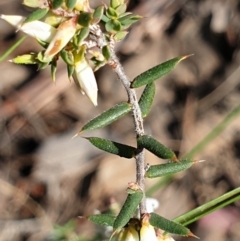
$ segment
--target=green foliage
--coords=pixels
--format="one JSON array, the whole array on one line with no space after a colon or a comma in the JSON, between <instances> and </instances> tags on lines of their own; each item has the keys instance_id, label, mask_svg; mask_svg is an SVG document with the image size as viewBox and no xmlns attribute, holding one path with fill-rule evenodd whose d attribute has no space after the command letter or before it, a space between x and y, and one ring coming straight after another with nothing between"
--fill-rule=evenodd
<instances>
[{"instance_id":1,"label":"green foliage","mask_svg":"<svg viewBox=\"0 0 240 241\"><path fill-rule=\"evenodd\" d=\"M183 160L179 160L181 161L175 163L171 163L156 165L150 166L145 175L148 178L152 178L161 177L166 175L173 174L186 170L192 166L192 165L197 162L187 159Z\"/></svg>"},{"instance_id":2,"label":"green foliage","mask_svg":"<svg viewBox=\"0 0 240 241\"><path fill-rule=\"evenodd\" d=\"M110 124L119 119L131 111L132 107L129 103L125 102L123 102L109 109L90 121L85 125L82 128L79 132L79 134L84 131L94 130L102 128Z\"/></svg>"},{"instance_id":3,"label":"green foliage","mask_svg":"<svg viewBox=\"0 0 240 241\"><path fill-rule=\"evenodd\" d=\"M152 137L148 135L143 135L137 139L138 144L144 148L145 148L160 158L165 159L169 159L173 161L178 161L176 156L174 152L170 149L165 146Z\"/></svg>"},{"instance_id":4,"label":"green foliage","mask_svg":"<svg viewBox=\"0 0 240 241\"><path fill-rule=\"evenodd\" d=\"M41 9L42 8L38 9L33 12L29 15L28 16L23 23L23 24L29 22L42 19L47 14L49 10L48 8L43 8Z\"/></svg>"},{"instance_id":5,"label":"green foliage","mask_svg":"<svg viewBox=\"0 0 240 241\"><path fill-rule=\"evenodd\" d=\"M150 83L162 77L167 74L175 68L180 62L190 56L183 56L181 57L177 57L167 61L152 68L144 72L138 76L134 79L131 85L132 88L137 88Z\"/></svg>"},{"instance_id":6,"label":"green foliage","mask_svg":"<svg viewBox=\"0 0 240 241\"><path fill-rule=\"evenodd\" d=\"M130 190L133 191L129 193L119 213L114 222L113 227L115 229L120 229L125 226L133 215L137 208L143 197L143 195L142 191L138 189L139 190Z\"/></svg>"},{"instance_id":7,"label":"green foliage","mask_svg":"<svg viewBox=\"0 0 240 241\"><path fill-rule=\"evenodd\" d=\"M97 214L95 215L90 215L88 218L88 220L96 224L103 226L113 226L114 224L115 218L116 217L110 214Z\"/></svg>"},{"instance_id":8,"label":"green foliage","mask_svg":"<svg viewBox=\"0 0 240 241\"><path fill-rule=\"evenodd\" d=\"M144 118L147 117L150 112L154 98L156 89L155 87L155 83L151 83L147 85L144 90L139 101L139 105L142 113L142 117Z\"/></svg>"},{"instance_id":9,"label":"green foliage","mask_svg":"<svg viewBox=\"0 0 240 241\"><path fill-rule=\"evenodd\" d=\"M190 232L191 231L182 225L164 218L154 213L152 213L151 212L149 221L151 225L155 227L163 230L169 233L175 234L183 236L195 236Z\"/></svg>"},{"instance_id":10,"label":"green foliage","mask_svg":"<svg viewBox=\"0 0 240 241\"><path fill-rule=\"evenodd\" d=\"M96 137L88 137L85 139L89 140L91 144L100 149L109 153L117 155L121 157L130 158L134 157L136 149L136 148L126 145L108 140Z\"/></svg>"}]
</instances>

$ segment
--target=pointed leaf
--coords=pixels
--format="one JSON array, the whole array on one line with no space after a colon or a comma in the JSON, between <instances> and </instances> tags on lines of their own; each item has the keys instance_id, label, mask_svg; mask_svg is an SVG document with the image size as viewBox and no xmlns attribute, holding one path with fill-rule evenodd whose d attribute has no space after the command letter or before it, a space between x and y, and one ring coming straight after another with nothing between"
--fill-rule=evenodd
<instances>
[{"instance_id":1,"label":"pointed leaf","mask_svg":"<svg viewBox=\"0 0 240 241\"><path fill-rule=\"evenodd\" d=\"M107 45L105 45L102 49L102 53L106 61L108 61L110 58L111 57L110 52L110 47Z\"/></svg>"},{"instance_id":2,"label":"pointed leaf","mask_svg":"<svg viewBox=\"0 0 240 241\"><path fill-rule=\"evenodd\" d=\"M76 48L78 48L78 47L82 42L84 39L88 37L90 29L89 31L89 27L83 27L80 31L76 37Z\"/></svg>"},{"instance_id":3,"label":"pointed leaf","mask_svg":"<svg viewBox=\"0 0 240 241\"><path fill-rule=\"evenodd\" d=\"M117 155L121 157L130 158L134 157L136 149L136 148L126 145L109 140L96 137L88 137L85 139L87 139L96 147L104 151Z\"/></svg>"},{"instance_id":4,"label":"pointed leaf","mask_svg":"<svg viewBox=\"0 0 240 241\"><path fill-rule=\"evenodd\" d=\"M80 16L79 14L78 22L81 26L86 27L88 27L90 24L92 20L92 14L90 13L85 12L81 12Z\"/></svg>"},{"instance_id":5,"label":"pointed leaf","mask_svg":"<svg viewBox=\"0 0 240 241\"><path fill-rule=\"evenodd\" d=\"M163 230L169 233L175 234L183 236L193 236L193 235L190 231L190 230L180 224L177 223L164 218L154 213L152 213L151 212L149 221L151 225L155 227Z\"/></svg>"},{"instance_id":6,"label":"pointed leaf","mask_svg":"<svg viewBox=\"0 0 240 241\"><path fill-rule=\"evenodd\" d=\"M85 125L83 127L80 131L80 133L84 131L98 129L106 126L119 119L123 116L130 112L132 108L131 104L130 104L126 102L123 102L109 109L90 121Z\"/></svg>"},{"instance_id":7,"label":"pointed leaf","mask_svg":"<svg viewBox=\"0 0 240 241\"><path fill-rule=\"evenodd\" d=\"M111 19L116 19L118 16L117 12L114 10L116 9L114 9L110 7L109 7L106 12L107 17L109 17Z\"/></svg>"},{"instance_id":8,"label":"pointed leaf","mask_svg":"<svg viewBox=\"0 0 240 241\"><path fill-rule=\"evenodd\" d=\"M142 19L142 16L136 15L127 15L118 19L121 24L121 30L123 30L130 27L131 25L141 19Z\"/></svg>"},{"instance_id":9,"label":"pointed leaf","mask_svg":"<svg viewBox=\"0 0 240 241\"><path fill-rule=\"evenodd\" d=\"M57 62L54 58L51 62L51 76L54 83L56 79L56 77L55 79L57 68Z\"/></svg>"},{"instance_id":10,"label":"pointed leaf","mask_svg":"<svg viewBox=\"0 0 240 241\"><path fill-rule=\"evenodd\" d=\"M101 18L102 20L104 10L104 6L100 6L96 8L93 14L93 23L95 23L95 24L100 22Z\"/></svg>"},{"instance_id":11,"label":"pointed leaf","mask_svg":"<svg viewBox=\"0 0 240 241\"><path fill-rule=\"evenodd\" d=\"M52 1L52 5L53 9L57 9L57 8L61 7L62 3L63 5L64 0L50 0Z\"/></svg>"},{"instance_id":12,"label":"pointed leaf","mask_svg":"<svg viewBox=\"0 0 240 241\"><path fill-rule=\"evenodd\" d=\"M116 8L116 11L118 15L120 15L126 12L127 6L126 2L125 4L123 4Z\"/></svg>"},{"instance_id":13,"label":"pointed leaf","mask_svg":"<svg viewBox=\"0 0 240 241\"><path fill-rule=\"evenodd\" d=\"M191 55L186 55L188 56L183 56L174 58L156 66L150 69L136 77L133 81L131 85L131 88L137 88L150 83L162 77L167 74L176 67L178 63L190 56Z\"/></svg>"},{"instance_id":14,"label":"pointed leaf","mask_svg":"<svg viewBox=\"0 0 240 241\"><path fill-rule=\"evenodd\" d=\"M159 157L163 159L169 159L173 161L178 161L178 160L174 152L170 149L165 146L152 137L148 135L143 135L137 139L138 144L140 145L154 154Z\"/></svg>"},{"instance_id":15,"label":"pointed leaf","mask_svg":"<svg viewBox=\"0 0 240 241\"><path fill-rule=\"evenodd\" d=\"M113 227L115 229L120 229L126 225L136 210L143 197L143 194L141 190L134 190L130 189L134 192L130 192L127 197L124 204L114 222Z\"/></svg>"},{"instance_id":16,"label":"pointed leaf","mask_svg":"<svg viewBox=\"0 0 240 241\"><path fill-rule=\"evenodd\" d=\"M116 217L112 215L108 214L95 214L97 215L92 215L88 217L88 220L96 224L103 226L113 226L114 222Z\"/></svg>"},{"instance_id":17,"label":"pointed leaf","mask_svg":"<svg viewBox=\"0 0 240 241\"><path fill-rule=\"evenodd\" d=\"M37 21L35 20L40 20L42 18L48 13L49 9L47 8L41 8L43 9L38 9L33 12L27 17L26 18L23 23L24 24L28 22Z\"/></svg>"},{"instance_id":18,"label":"pointed leaf","mask_svg":"<svg viewBox=\"0 0 240 241\"><path fill-rule=\"evenodd\" d=\"M12 62L16 64L36 64L38 63L36 59L36 54L27 54L19 56L18 56L11 60L11 62Z\"/></svg>"},{"instance_id":19,"label":"pointed leaf","mask_svg":"<svg viewBox=\"0 0 240 241\"><path fill-rule=\"evenodd\" d=\"M139 101L139 105L142 113L142 117L145 118L149 113L151 109L152 104L154 99L156 87L155 89L155 82L148 84L145 88L143 92Z\"/></svg>"},{"instance_id":20,"label":"pointed leaf","mask_svg":"<svg viewBox=\"0 0 240 241\"><path fill-rule=\"evenodd\" d=\"M114 40L116 41L120 41L124 39L128 33L128 31L119 31L121 32L117 32L114 36Z\"/></svg>"},{"instance_id":21,"label":"pointed leaf","mask_svg":"<svg viewBox=\"0 0 240 241\"><path fill-rule=\"evenodd\" d=\"M119 21L117 20L112 20L108 21L105 25L106 31L110 32L111 33L115 33L121 30L121 25Z\"/></svg>"},{"instance_id":22,"label":"pointed leaf","mask_svg":"<svg viewBox=\"0 0 240 241\"><path fill-rule=\"evenodd\" d=\"M74 66L67 64L67 68L68 78L70 79L72 76L74 72L75 68Z\"/></svg>"},{"instance_id":23,"label":"pointed leaf","mask_svg":"<svg viewBox=\"0 0 240 241\"><path fill-rule=\"evenodd\" d=\"M63 60L66 64L71 65L73 66L74 64L74 58L72 52L69 52L64 49L60 51L60 55Z\"/></svg>"},{"instance_id":24,"label":"pointed leaf","mask_svg":"<svg viewBox=\"0 0 240 241\"><path fill-rule=\"evenodd\" d=\"M66 0L66 5L69 10L73 10L76 4L77 0Z\"/></svg>"},{"instance_id":25,"label":"pointed leaf","mask_svg":"<svg viewBox=\"0 0 240 241\"><path fill-rule=\"evenodd\" d=\"M120 5L121 5L123 1L121 0L110 0L110 6L115 9Z\"/></svg>"},{"instance_id":26,"label":"pointed leaf","mask_svg":"<svg viewBox=\"0 0 240 241\"><path fill-rule=\"evenodd\" d=\"M150 166L145 175L148 178L152 178L161 177L166 175L173 174L179 172L180 172L189 168L196 162L189 159L180 160L180 161L176 163L170 163L158 165L154 165Z\"/></svg>"}]
</instances>

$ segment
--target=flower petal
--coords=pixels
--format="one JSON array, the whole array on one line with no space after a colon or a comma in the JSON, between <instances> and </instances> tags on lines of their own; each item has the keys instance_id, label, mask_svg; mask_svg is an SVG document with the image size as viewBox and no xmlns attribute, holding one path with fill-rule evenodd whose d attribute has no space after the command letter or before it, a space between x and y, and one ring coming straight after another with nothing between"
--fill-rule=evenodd
<instances>
[{"instance_id":1,"label":"flower petal","mask_svg":"<svg viewBox=\"0 0 240 241\"><path fill-rule=\"evenodd\" d=\"M19 30L20 30L30 36L45 42L50 42L56 32L56 29L50 25L46 23L39 21L34 21L26 23L22 25L22 24L26 18L22 16L16 15L0 15L0 17Z\"/></svg>"}]
</instances>

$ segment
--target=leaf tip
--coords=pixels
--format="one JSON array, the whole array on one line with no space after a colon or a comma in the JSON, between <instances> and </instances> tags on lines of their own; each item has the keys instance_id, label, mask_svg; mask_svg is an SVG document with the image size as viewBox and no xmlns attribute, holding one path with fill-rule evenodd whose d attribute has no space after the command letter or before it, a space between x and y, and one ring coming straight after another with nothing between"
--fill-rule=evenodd
<instances>
[{"instance_id":1,"label":"leaf tip","mask_svg":"<svg viewBox=\"0 0 240 241\"><path fill-rule=\"evenodd\" d=\"M80 133L80 132L76 134L70 139L73 139L77 137Z\"/></svg>"},{"instance_id":2,"label":"leaf tip","mask_svg":"<svg viewBox=\"0 0 240 241\"><path fill-rule=\"evenodd\" d=\"M193 237L199 239L201 239L199 237L195 235L190 231L189 230L188 237Z\"/></svg>"}]
</instances>

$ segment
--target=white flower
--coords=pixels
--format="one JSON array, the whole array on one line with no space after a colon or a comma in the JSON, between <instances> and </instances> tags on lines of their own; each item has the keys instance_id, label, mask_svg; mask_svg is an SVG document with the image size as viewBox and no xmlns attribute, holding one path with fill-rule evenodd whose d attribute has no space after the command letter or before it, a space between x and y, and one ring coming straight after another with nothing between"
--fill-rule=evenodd
<instances>
[{"instance_id":1,"label":"white flower","mask_svg":"<svg viewBox=\"0 0 240 241\"><path fill-rule=\"evenodd\" d=\"M77 19L78 18L74 17L70 19L61 23L57 29L57 31L55 35L51 41L45 52L44 56L46 59L50 59L55 55L61 51L68 43L72 38L74 35L76 31Z\"/></svg>"},{"instance_id":2,"label":"white flower","mask_svg":"<svg viewBox=\"0 0 240 241\"><path fill-rule=\"evenodd\" d=\"M75 59L75 79L74 77L75 82L80 89L82 93L87 95L94 105L97 106L97 101L98 89L95 77L92 69L84 57L80 59L81 60Z\"/></svg>"},{"instance_id":3,"label":"white flower","mask_svg":"<svg viewBox=\"0 0 240 241\"><path fill-rule=\"evenodd\" d=\"M142 225L140 231L140 241L156 241L158 240L156 234L154 227L149 223L149 214L145 214L142 220Z\"/></svg>"},{"instance_id":4,"label":"white flower","mask_svg":"<svg viewBox=\"0 0 240 241\"><path fill-rule=\"evenodd\" d=\"M23 24L23 23L26 18L22 16L16 15L0 15L0 18L3 19L16 28L21 31L32 37L40 40L46 42L50 42L55 34L56 34L56 28L55 28L48 24L40 21L34 21L28 22Z\"/></svg>"}]
</instances>

